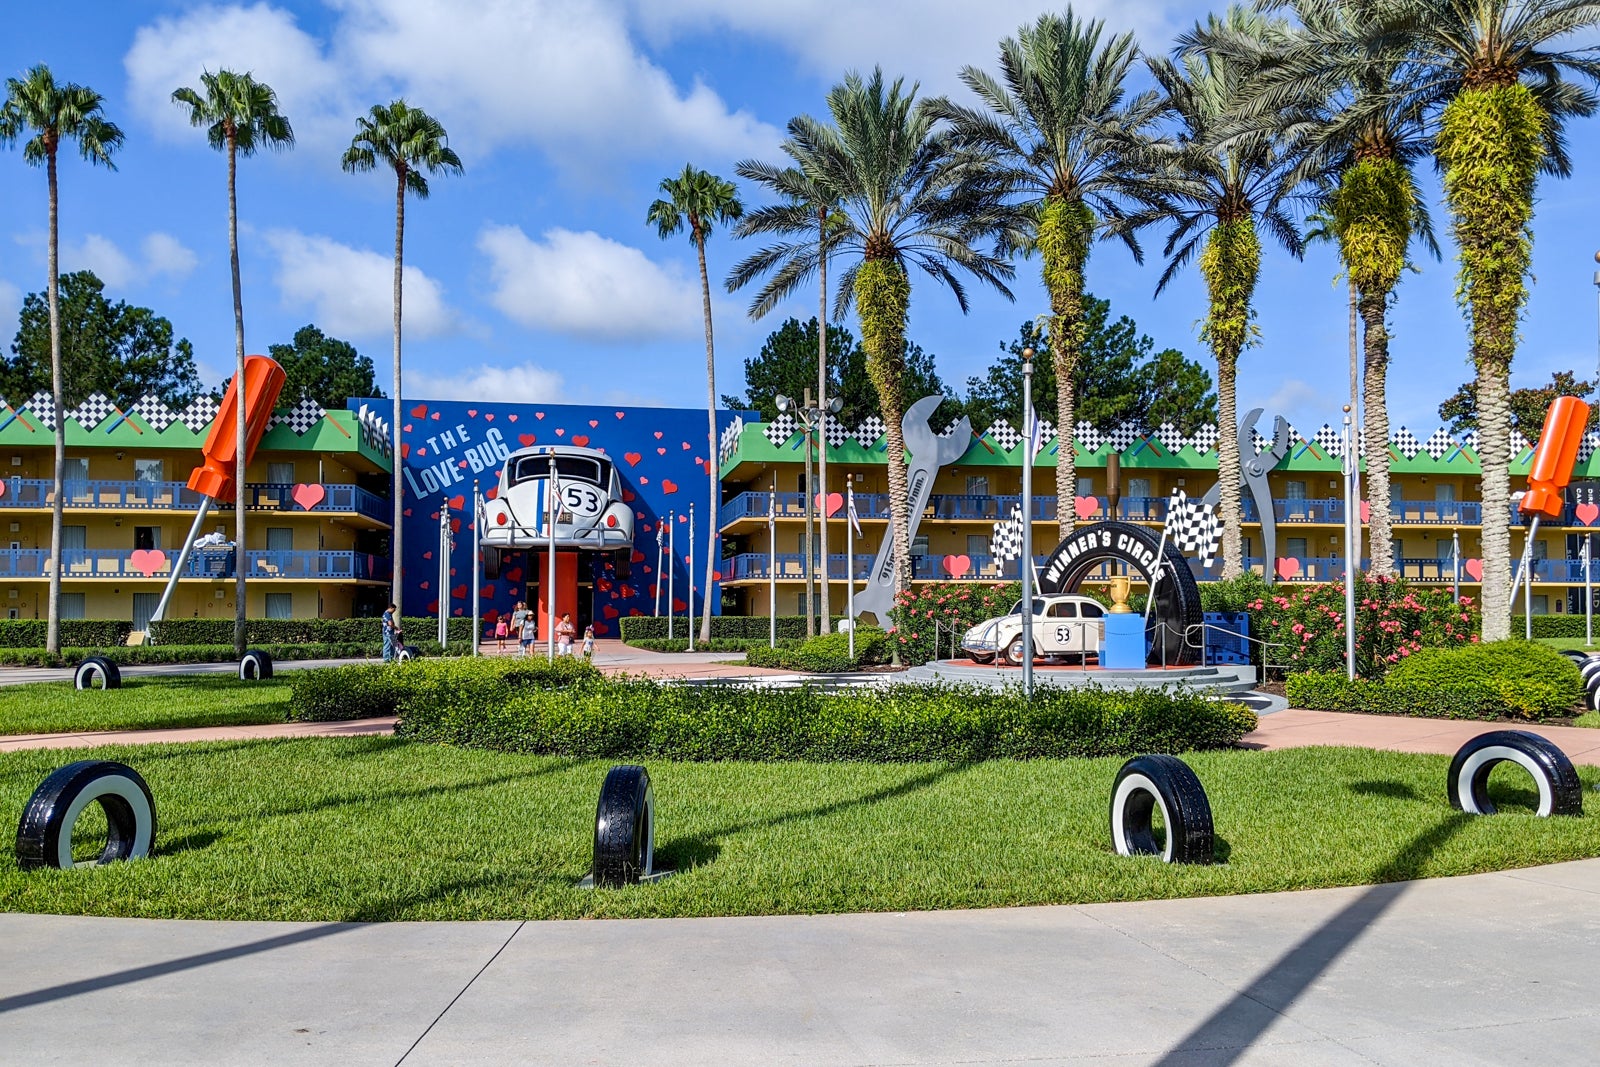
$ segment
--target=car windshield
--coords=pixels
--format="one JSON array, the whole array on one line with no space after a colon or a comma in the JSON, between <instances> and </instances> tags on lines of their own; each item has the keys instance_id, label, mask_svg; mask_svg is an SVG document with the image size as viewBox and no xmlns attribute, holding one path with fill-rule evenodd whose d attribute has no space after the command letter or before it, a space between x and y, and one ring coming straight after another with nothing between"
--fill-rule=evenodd
<instances>
[{"instance_id":1,"label":"car windshield","mask_svg":"<svg viewBox=\"0 0 1600 1067\"><path fill-rule=\"evenodd\" d=\"M1032 601L1033 607L1033 615L1038 616L1043 616L1046 611L1046 602L1041 599L1035 599ZM1010 615L1020 615L1022 612L1022 601L1018 600L1010 610Z\"/></svg>"},{"instance_id":2,"label":"car windshield","mask_svg":"<svg viewBox=\"0 0 1600 1067\"><path fill-rule=\"evenodd\" d=\"M560 479L581 481L598 487L609 491L610 464L606 461L585 456L567 455L556 455L556 468ZM508 488L528 480L545 478L549 472L549 455L529 455L517 458L507 481Z\"/></svg>"}]
</instances>

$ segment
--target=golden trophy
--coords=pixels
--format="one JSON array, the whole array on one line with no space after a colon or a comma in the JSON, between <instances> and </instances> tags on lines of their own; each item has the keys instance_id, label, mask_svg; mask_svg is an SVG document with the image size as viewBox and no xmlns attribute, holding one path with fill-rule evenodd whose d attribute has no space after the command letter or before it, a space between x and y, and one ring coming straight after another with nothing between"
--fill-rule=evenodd
<instances>
[{"instance_id":1,"label":"golden trophy","mask_svg":"<svg viewBox=\"0 0 1600 1067\"><path fill-rule=\"evenodd\" d=\"M1130 592L1131 584L1129 578L1125 576L1112 576L1107 582L1105 587L1113 602L1108 613L1119 614L1124 614L1133 612L1127 603Z\"/></svg>"}]
</instances>

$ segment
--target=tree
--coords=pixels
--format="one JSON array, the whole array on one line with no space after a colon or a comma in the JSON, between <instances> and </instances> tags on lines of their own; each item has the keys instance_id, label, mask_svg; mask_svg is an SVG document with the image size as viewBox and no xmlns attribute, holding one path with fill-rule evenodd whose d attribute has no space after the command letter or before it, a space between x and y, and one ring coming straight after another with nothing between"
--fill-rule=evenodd
<instances>
[{"instance_id":1,"label":"tree","mask_svg":"<svg viewBox=\"0 0 1600 1067\"><path fill-rule=\"evenodd\" d=\"M144 396L153 395L174 410L185 408L202 390L188 339L174 339L171 322L148 309L119 301L113 304L104 296L104 284L89 270L60 276L57 317L63 373L63 404L70 410L92 393L104 394L124 411ZM0 394L18 403L52 386L52 332L48 292L27 294L23 303L11 358L0 363Z\"/></svg>"},{"instance_id":2,"label":"tree","mask_svg":"<svg viewBox=\"0 0 1600 1067\"><path fill-rule=\"evenodd\" d=\"M52 512L52 562L48 596L46 648L53 653L60 651L59 634L65 452L64 391L59 298L59 206L58 153L63 140L77 142L80 155L89 163L115 169L111 156L123 143L123 132L103 116L103 98L92 89L72 83L57 84L49 68L42 64L31 68L23 79L7 78L5 103L0 106L0 144L12 144L24 137L23 158L29 165L46 167L48 192L48 262L47 295L50 325L50 359L54 425L55 467Z\"/></svg>"},{"instance_id":3,"label":"tree","mask_svg":"<svg viewBox=\"0 0 1600 1067\"><path fill-rule=\"evenodd\" d=\"M394 460L392 475L392 600L397 606L396 617L403 611L403 489L401 439L403 434L402 389L402 290L405 198L408 191L418 199L427 199L430 191L426 174L462 174L461 160L448 144L448 136L440 122L399 98L388 105L372 105L367 116L357 118L358 131L340 162L345 172L371 172L381 163L393 171L396 178L395 236L393 263L393 391Z\"/></svg>"},{"instance_id":4,"label":"tree","mask_svg":"<svg viewBox=\"0 0 1600 1067\"><path fill-rule=\"evenodd\" d=\"M1091 243L1104 220L1124 218L1123 205L1133 185L1136 136L1155 118L1158 95L1146 91L1126 105L1124 84L1139 52L1131 33L1117 34L1101 45L1102 22L1077 20L1070 8L1062 15L1047 13L1000 43L1000 80L971 65L960 76L988 110L967 109L940 99L935 109L952 122L957 140L994 155L997 176L1011 194L1022 197L1022 251L1039 253L1052 310L1048 338L1056 394L1052 405L1068 428L1076 421L1074 388L1086 330L1084 284ZM1069 448L1060 452L1056 473L1057 498L1067 500L1076 490L1075 453ZM1073 508L1058 508L1059 532L1065 538L1077 520ZM1119 233L1139 261L1143 257L1129 227Z\"/></svg>"},{"instance_id":5,"label":"tree","mask_svg":"<svg viewBox=\"0 0 1600 1067\"><path fill-rule=\"evenodd\" d=\"M348 342L327 336L317 326L308 324L295 332L292 343L270 345L268 354L285 369L286 377L280 400L280 406L293 406L306 397L325 408L344 407L350 398L381 398L385 395L376 385L373 361Z\"/></svg>"},{"instance_id":6,"label":"tree","mask_svg":"<svg viewBox=\"0 0 1600 1067\"><path fill-rule=\"evenodd\" d=\"M1542 433L1549 407L1558 397L1571 396L1587 400L1595 394L1596 382L1577 379L1572 371L1554 371L1550 384L1541 387L1525 388L1511 392L1508 400L1511 428L1531 441L1537 441ZM1479 428L1477 393L1477 381L1465 383L1438 408L1439 414L1451 432L1460 435ZM1600 409L1591 410L1588 424L1591 429L1600 428Z\"/></svg>"},{"instance_id":7,"label":"tree","mask_svg":"<svg viewBox=\"0 0 1600 1067\"><path fill-rule=\"evenodd\" d=\"M1200 269L1207 286L1210 304L1201 332L1216 361L1219 405L1218 471L1223 537L1224 579L1242 574L1240 475L1236 382L1238 358L1255 337L1253 297L1260 271L1262 230L1297 257L1302 251L1301 237L1282 207L1295 185L1292 163L1281 128L1263 123L1241 124L1240 119L1258 65L1235 55L1190 46L1176 60L1150 59L1147 64L1165 95L1165 106L1176 127L1172 135L1149 143L1141 161L1145 206L1133 215L1131 225L1165 221L1169 226L1163 253L1168 261L1156 289L1157 294L1199 253ZM1220 19L1214 15L1194 32L1194 37L1247 36L1259 41L1258 53L1288 42L1287 25L1234 5Z\"/></svg>"},{"instance_id":8,"label":"tree","mask_svg":"<svg viewBox=\"0 0 1600 1067\"><path fill-rule=\"evenodd\" d=\"M228 209L228 230L236 347L236 441L246 439L246 401L244 385L245 349L241 280L238 249L236 178L238 156L251 157L259 147L282 149L293 145L294 135L289 121L279 111L274 90L250 76L226 70L200 75L205 95L185 86L172 92L174 102L186 108L192 126L205 128L209 145L227 155ZM243 656L246 636L246 599L245 470L242 462L237 465L235 480L236 606L234 643L236 656Z\"/></svg>"},{"instance_id":9,"label":"tree","mask_svg":"<svg viewBox=\"0 0 1600 1067\"><path fill-rule=\"evenodd\" d=\"M852 72L828 93L831 126L805 115L791 120L787 131L803 157L813 162L817 179L839 193L838 255L859 256L838 278L835 296L835 319L854 304L858 311L868 372L877 393L887 437L889 495L898 591L910 585L909 497L902 426L906 355L905 334L911 291L910 266L918 267L951 289L964 313L968 306L959 270L1011 297L1005 281L1014 275L1013 267L996 253L977 249L978 242L1000 238L1015 214L1004 205L1003 192L981 154L959 148L939 126L935 113L898 79L887 85L880 69L867 80Z\"/></svg>"},{"instance_id":10,"label":"tree","mask_svg":"<svg viewBox=\"0 0 1600 1067\"><path fill-rule=\"evenodd\" d=\"M733 223L744 213L734 184L688 164L678 177L663 179L658 188L667 196L652 203L647 212L647 222L654 225L663 241L686 229L697 253L703 298L703 314L706 350L708 399L708 448L706 465L710 484L709 506L704 520L707 532L704 591L709 602L718 565L720 480L716 464L719 448L716 420L715 364L711 302L704 244L717 224ZM710 610L702 616L700 641L710 642Z\"/></svg>"},{"instance_id":11,"label":"tree","mask_svg":"<svg viewBox=\"0 0 1600 1067\"><path fill-rule=\"evenodd\" d=\"M1216 421L1216 398L1208 372L1173 348L1154 353L1154 343L1127 315L1110 322L1110 302L1085 293L1084 336L1073 388L1077 419L1107 430L1127 423L1146 436L1168 422L1185 434ZM983 376L969 378L965 411L975 428L987 427L999 419L1021 428L1021 362L1024 348L1040 351L1045 337L1037 322L1024 322L1014 340L1000 345L1002 355ZM1035 361L1034 390L1039 416L1052 422L1064 436L1071 431L1057 420L1055 369L1051 363Z\"/></svg>"}]
</instances>

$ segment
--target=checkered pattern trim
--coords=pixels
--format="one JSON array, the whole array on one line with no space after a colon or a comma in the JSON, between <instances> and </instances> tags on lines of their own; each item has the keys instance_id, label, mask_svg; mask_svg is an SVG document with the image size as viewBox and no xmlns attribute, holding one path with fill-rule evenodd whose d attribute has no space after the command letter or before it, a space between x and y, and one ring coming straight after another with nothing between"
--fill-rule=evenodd
<instances>
[{"instance_id":1,"label":"checkered pattern trim","mask_svg":"<svg viewBox=\"0 0 1600 1067\"><path fill-rule=\"evenodd\" d=\"M1019 504L1014 504L1008 517L994 524L991 542L991 553L995 559L1002 562L1019 559L1022 553L1023 543L1023 533L1022 512Z\"/></svg>"},{"instance_id":2,"label":"checkered pattern trim","mask_svg":"<svg viewBox=\"0 0 1600 1067\"><path fill-rule=\"evenodd\" d=\"M1170 422L1163 422L1153 435L1167 451L1174 453L1180 451L1186 442L1184 435Z\"/></svg>"},{"instance_id":3,"label":"checkered pattern trim","mask_svg":"<svg viewBox=\"0 0 1600 1067\"><path fill-rule=\"evenodd\" d=\"M1520 431L1513 429L1511 435L1511 444L1513 459L1532 446L1532 442L1523 434Z\"/></svg>"},{"instance_id":4,"label":"checkered pattern trim","mask_svg":"<svg viewBox=\"0 0 1600 1067\"><path fill-rule=\"evenodd\" d=\"M1039 422L1040 442L1040 452L1043 453L1051 442L1057 437L1056 429L1050 420L1041 418Z\"/></svg>"},{"instance_id":5,"label":"checkered pattern trim","mask_svg":"<svg viewBox=\"0 0 1600 1067\"><path fill-rule=\"evenodd\" d=\"M1311 440L1320 449L1327 454L1335 456L1343 456L1344 446L1342 430L1333 428L1330 424L1324 423L1322 427L1314 433Z\"/></svg>"},{"instance_id":6,"label":"checkered pattern trim","mask_svg":"<svg viewBox=\"0 0 1600 1067\"><path fill-rule=\"evenodd\" d=\"M726 462L733 454L737 447L738 440L743 431L745 425L741 417L736 415L730 425L725 427L719 442L719 462Z\"/></svg>"},{"instance_id":7,"label":"checkered pattern trim","mask_svg":"<svg viewBox=\"0 0 1600 1067\"><path fill-rule=\"evenodd\" d=\"M829 446L837 447L843 444L849 437L849 433L835 415L828 414L824 415L823 434L824 439Z\"/></svg>"},{"instance_id":8,"label":"checkered pattern trim","mask_svg":"<svg viewBox=\"0 0 1600 1067\"><path fill-rule=\"evenodd\" d=\"M1021 435L1008 423L1002 420L996 420L986 431L987 436L1003 450L1010 451L1022 440Z\"/></svg>"},{"instance_id":9,"label":"checkered pattern trim","mask_svg":"<svg viewBox=\"0 0 1600 1067\"><path fill-rule=\"evenodd\" d=\"M304 397L291 411L274 417L273 425L287 425L297 435L303 435L318 424L326 416L326 411L308 397Z\"/></svg>"},{"instance_id":10,"label":"checkered pattern trim","mask_svg":"<svg viewBox=\"0 0 1600 1067\"><path fill-rule=\"evenodd\" d=\"M1251 446L1252 450L1255 454L1259 454L1271 448L1273 443L1273 439L1263 435L1257 430L1252 428L1252 435Z\"/></svg>"},{"instance_id":11,"label":"checkered pattern trim","mask_svg":"<svg viewBox=\"0 0 1600 1067\"><path fill-rule=\"evenodd\" d=\"M214 421L219 409L219 402L209 395L201 395L177 415L177 419L193 432L197 433L209 426Z\"/></svg>"},{"instance_id":12,"label":"checkered pattern trim","mask_svg":"<svg viewBox=\"0 0 1600 1067\"><path fill-rule=\"evenodd\" d=\"M1600 446L1600 432L1588 431L1580 443L1578 458L1579 462L1586 462Z\"/></svg>"},{"instance_id":13,"label":"checkered pattern trim","mask_svg":"<svg viewBox=\"0 0 1600 1067\"><path fill-rule=\"evenodd\" d=\"M1413 459L1422 449L1422 444L1407 427L1402 426L1391 433L1391 443L1406 459Z\"/></svg>"},{"instance_id":14,"label":"checkered pattern trim","mask_svg":"<svg viewBox=\"0 0 1600 1067\"><path fill-rule=\"evenodd\" d=\"M157 397L147 395L141 398L131 407L130 412L139 416L142 421L156 431L161 432L178 419L177 415L170 411L166 404Z\"/></svg>"},{"instance_id":15,"label":"checkered pattern trim","mask_svg":"<svg viewBox=\"0 0 1600 1067\"><path fill-rule=\"evenodd\" d=\"M39 391L25 404L25 408L29 411L48 429L54 430L55 426L53 397L51 393L44 391Z\"/></svg>"},{"instance_id":16,"label":"checkered pattern trim","mask_svg":"<svg viewBox=\"0 0 1600 1067\"><path fill-rule=\"evenodd\" d=\"M855 431L854 436L858 443L865 447L870 447L877 443L885 434L887 427L880 417L873 415L865 419Z\"/></svg>"},{"instance_id":17,"label":"checkered pattern trim","mask_svg":"<svg viewBox=\"0 0 1600 1067\"><path fill-rule=\"evenodd\" d=\"M1131 423L1125 422L1111 431L1107 436L1112 448L1119 453L1128 449L1140 436L1138 427Z\"/></svg>"},{"instance_id":18,"label":"checkered pattern trim","mask_svg":"<svg viewBox=\"0 0 1600 1067\"><path fill-rule=\"evenodd\" d=\"M1082 446L1087 452L1097 451L1105 441L1105 437L1091 424L1087 422L1078 422L1075 428L1074 435L1078 444Z\"/></svg>"},{"instance_id":19,"label":"checkered pattern trim","mask_svg":"<svg viewBox=\"0 0 1600 1067\"><path fill-rule=\"evenodd\" d=\"M1218 431L1215 425L1206 424L1197 428L1190 438L1190 443L1198 454L1204 455L1214 450L1218 439Z\"/></svg>"},{"instance_id":20,"label":"checkered pattern trim","mask_svg":"<svg viewBox=\"0 0 1600 1067\"><path fill-rule=\"evenodd\" d=\"M109 398L100 393L91 393L79 406L64 413L65 417L76 421L82 428L91 430L99 426L105 419L118 410Z\"/></svg>"},{"instance_id":21,"label":"checkered pattern trim","mask_svg":"<svg viewBox=\"0 0 1600 1067\"><path fill-rule=\"evenodd\" d=\"M795 422L792 416L785 413L763 427L763 432L773 447L778 447L785 443L795 432Z\"/></svg>"},{"instance_id":22,"label":"checkered pattern trim","mask_svg":"<svg viewBox=\"0 0 1600 1067\"><path fill-rule=\"evenodd\" d=\"M1183 490L1175 489L1171 495L1165 525L1166 534L1173 545L1181 551L1195 553L1204 567L1209 568L1214 562L1220 540L1220 527L1211 506L1188 498Z\"/></svg>"},{"instance_id":23,"label":"checkered pattern trim","mask_svg":"<svg viewBox=\"0 0 1600 1067\"><path fill-rule=\"evenodd\" d=\"M1442 428L1438 428L1429 437L1423 445L1423 449L1435 460L1439 460L1455 447L1454 439Z\"/></svg>"}]
</instances>

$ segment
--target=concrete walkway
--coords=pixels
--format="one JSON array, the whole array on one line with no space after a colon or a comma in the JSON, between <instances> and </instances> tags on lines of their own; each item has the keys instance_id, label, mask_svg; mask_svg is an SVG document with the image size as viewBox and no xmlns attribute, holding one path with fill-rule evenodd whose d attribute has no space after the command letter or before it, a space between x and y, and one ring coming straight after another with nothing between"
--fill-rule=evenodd
<instances>
[{"instance_id":1,"label":"concrete walkway","mask_svg":"<svg viewBox=\"0 0 1600 1067\"><path fill-rule=\"evenodd\" d=\"M1593 969L1600 954L1600 859L1517 872L1294 894L986 911L756 918L513 923L268 924L0 915L0 1061L33 1064L746 1064L866 1065L945 1064L1115 1065L1576 1064L1592 1062L1600 1028Z\"/></svg>"}]
</instances>

